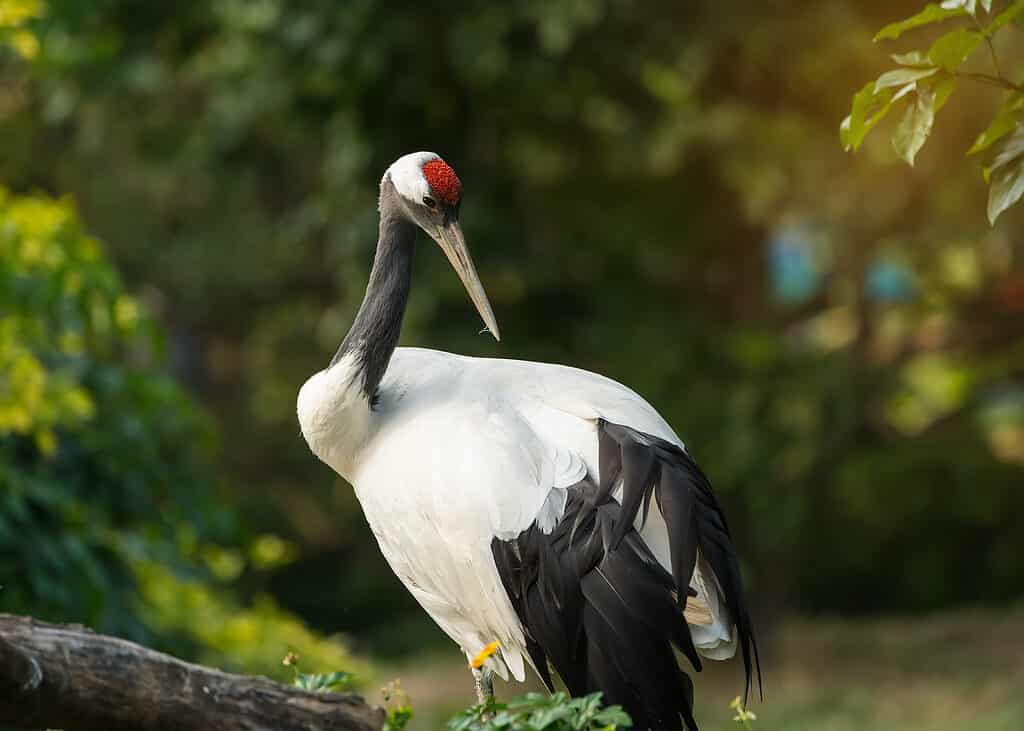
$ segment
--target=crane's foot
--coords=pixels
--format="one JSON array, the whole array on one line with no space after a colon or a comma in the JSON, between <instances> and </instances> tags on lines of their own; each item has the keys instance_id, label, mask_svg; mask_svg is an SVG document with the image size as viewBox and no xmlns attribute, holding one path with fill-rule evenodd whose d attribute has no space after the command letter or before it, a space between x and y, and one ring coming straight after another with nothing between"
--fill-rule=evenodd
<instances>
[{"instance_id":1,"label":"crane's foot","mask_svg":"<svg viewBox=\"0 0 1024 731\"><path fill-rule=\"evenodd\" d=\"M482 705L493 699L494 695L493 690L493 674L485 668L472 668L478 701Z\"/></svg>"}]
</instances>

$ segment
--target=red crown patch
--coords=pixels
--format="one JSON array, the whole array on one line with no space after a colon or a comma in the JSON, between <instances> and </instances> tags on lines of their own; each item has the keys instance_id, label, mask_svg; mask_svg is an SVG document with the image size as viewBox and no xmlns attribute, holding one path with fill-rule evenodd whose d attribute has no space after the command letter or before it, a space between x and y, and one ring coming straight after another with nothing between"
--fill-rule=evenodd
<instances>
[{"instance_id":1,"label":"red crown patch","mask_svg":"<svg viewBox=\"0 0 1024 731\"><path fill-rule=\"evenodd\" d=\"M453 169L441 159L434 159L425 163L422 167L423 174L435 195L449 205L454 205L459 202L461 194L461 182Z\"/></svg>"}]
</instances>

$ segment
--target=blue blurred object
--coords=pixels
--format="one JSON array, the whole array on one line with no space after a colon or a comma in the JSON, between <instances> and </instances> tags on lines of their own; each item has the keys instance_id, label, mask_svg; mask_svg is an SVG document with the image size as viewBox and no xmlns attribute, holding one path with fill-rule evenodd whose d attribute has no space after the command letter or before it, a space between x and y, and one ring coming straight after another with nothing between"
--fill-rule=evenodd
<instances>
[{"instance_id":1,"label":"blue blurred object","mask_svg":"<svg viewBox=\"0 0 1024 731\"><path fill-rule=\"evenodd\" d=\"M913 300L916 295L916 286L913 272L905 265L896 261L884 259L879 259L872 264L867 274L865 282L865 291L869 299L880 302L905 302Z\"/></svg>"},{"instance_id":2,"label":"blue blurred object","mask_svg":"<svg viewBox=\"0 0 1024 731\"><path fill-rule=\"evenodd\" d=\"M806 301L815 295L820 288L823 274L814 254L812 239L808 232L801 228L790 227L777 230L770 242L770 266L774 292L779 299L787 303L798 304Z\"/></svg>"}]
</instances>

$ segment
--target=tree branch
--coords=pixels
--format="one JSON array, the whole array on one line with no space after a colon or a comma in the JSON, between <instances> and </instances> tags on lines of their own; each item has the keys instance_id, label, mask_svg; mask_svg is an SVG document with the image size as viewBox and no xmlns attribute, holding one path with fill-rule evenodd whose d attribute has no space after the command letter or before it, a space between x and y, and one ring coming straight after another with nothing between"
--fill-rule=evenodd
<instances>
[{"instance_id":1,"label":"tree branch","mask_svg":"<svg viewBox=\"0 0 1024 731\"><path fill-rule=\"evenodd\" d=\"M1021 86L1008 80L1007 78L992 76L984 73L966 72L956 71L954 75L961 78L1001 88L1008 90L1020 92L1024 90Z\"/></svg>"},{"instance_id":2,"label":"tree branch","mask_svg":"<svg viewBox=\"0 0 1024 731\"><path fill-rule=\"evenodd\" d=\"M124 640L98 634L78 625L54 625L26 617L0 614L0 723L26 727L62 728L67 731L178 730L203 728L212 731L282 731L320 729L327 731L381 731L384 711L367 706L361 698L353 694L314 693L263 678L230 674L182 661Z\"/></svg>"},{"instance_id":3,"label":"tree branch","mask_svg":"<svg viewBox=\"0 0 1024 731\"><path fill-rule=\"evenodd\" d=\"M991 34L986 32L984 26L976 15L972 15L971 17L978 32L983 36L986 43L995 73L996 77L1002 80L1005 80L1001 71Z\"/></svg>"}]
</instances>

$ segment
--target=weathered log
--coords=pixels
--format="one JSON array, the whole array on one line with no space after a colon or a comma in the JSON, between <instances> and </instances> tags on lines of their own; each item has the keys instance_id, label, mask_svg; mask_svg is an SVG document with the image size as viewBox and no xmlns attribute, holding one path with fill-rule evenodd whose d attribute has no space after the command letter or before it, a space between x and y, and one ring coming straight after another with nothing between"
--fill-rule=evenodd
<instances>
[{"instance_id":1,"label":"weathered log","mask_svg":"<svg viewBox=\"0 0 1024 731\"><path fill-rule=\"evenodd\" d=\"M59 728L69 731L171 730L198 729L214 731L381 731L384 712L368 705L354 694L314 693L263 678L230 674L183 661L124 640L99 634L81 626L48 624L31 618L0 614L0 724L26 728Z\"/></svg>"}]
</instances>

